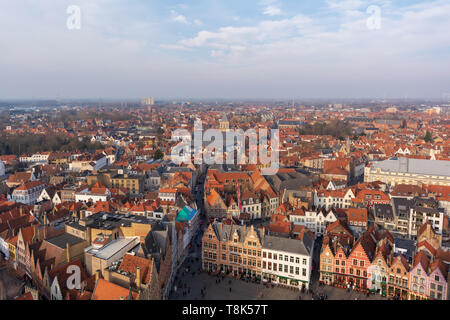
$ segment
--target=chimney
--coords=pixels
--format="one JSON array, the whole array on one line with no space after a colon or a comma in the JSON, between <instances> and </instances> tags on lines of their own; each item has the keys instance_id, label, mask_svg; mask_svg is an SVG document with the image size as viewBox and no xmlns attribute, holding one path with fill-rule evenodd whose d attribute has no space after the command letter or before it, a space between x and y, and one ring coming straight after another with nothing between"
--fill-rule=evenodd
<instances>
[{"instance_id":1,"label":"chimney","mask_svg":"<svg viewBox=\"0 0 450 320\"><path fill-rule=\"evenodd\" d=\"M88 245L91 245L91 228L89 227L86 228L85 240L87 241Z\"/></svg>"},{"instance_id":2,"label":"chimney","mask_svg":"<svg viewBox=\"0 0 450 320\"><path fill-rule=\"evenodd\" d=\"M70 248L69 243L66 243L66 262L69 263L70 261Z\"/></svg>"},{"instance_id":3,"label":"chimney","mask_svg":"<svg viewBox=\"0 0 450 320\"><path fill-rule=\"evenodd\" d=\"M95 275L96 277L95 278L97 282L101 277L101 273L100 270L96 270L96 274Z\"/></svg>"},{"instance_id":4,"label":"chimney","mask_svg":"<svg viewBox=\"0 0 450 320\"><path fill-rule=\"evenodd\" d=\"M137 267L136 270L136 285L139 290L141 287L141 271L140 267Z\"/></svg>"}]
</instances>

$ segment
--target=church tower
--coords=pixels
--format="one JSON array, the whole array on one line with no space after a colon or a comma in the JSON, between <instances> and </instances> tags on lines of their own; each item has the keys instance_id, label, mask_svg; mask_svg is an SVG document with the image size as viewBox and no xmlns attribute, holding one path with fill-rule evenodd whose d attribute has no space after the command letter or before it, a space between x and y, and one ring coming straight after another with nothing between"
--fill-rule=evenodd
<instances>
[{"instance_id":1,"label":"church tower","mask_svg":"<svg viewBox=\"0 0 450 320\"><path fill-rule=\"evenodd\" d=\"M219 123L220 125L220 130L223 132L225 132L229 130L229 122L226 115L225 113Z\"/></svg>"}]
</instances>

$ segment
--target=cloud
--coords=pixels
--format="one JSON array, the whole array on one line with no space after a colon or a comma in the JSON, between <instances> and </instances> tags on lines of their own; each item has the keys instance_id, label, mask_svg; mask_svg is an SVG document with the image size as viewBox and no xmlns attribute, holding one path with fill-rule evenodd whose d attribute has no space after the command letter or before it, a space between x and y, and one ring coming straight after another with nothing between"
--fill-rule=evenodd
<instances>
[{"instance_id":1,"label":"cloud","mask_svg":"<svg viewBox=\"0 0 450 320\"><path fill-rule=\"evenodd\" d=\"M264 8L263 14L271 16L279 15L283 13L282 12L280 8L276 6L272 6L272 5Z\"/></svg>"},{"instance_id":2,"label":"cloud","mask_svg":"<svg viewBox=\"0 0 450 320\"><path fill-rule=\"evenodd\" d=\"M163 5L158 10L139 0L129 0L126 6L111 5L112 0L77 0L82 9L82 25L79 31L68 31L66 27L66 3L43 0L30 6L29 0L0 1L1 38L0 81L0 97L126 97L153 96L244 97L281 97L285 96L334 97L376 96L382 94L402 96L407 92L426 97L441 96L441 92L449 92L450 66L448 39L450 4L447 0L425 1L417 4L398 6L382 0L358 1L328 1L323 7L312 14L291 14L286 11L280 16L259 15L255 18L239 12L241 18L235 22L231 19L237 12L225 12L217 8L193 19L182 7L173 8L174 15ZM369 2L381 6L381 30L368 30L366 6ZM279 5L276 1L260 2L261 11L271 5ZM185 17L175 23L170 18Z\"/></svg>"},{"instance_id":3,"label":"cloud","mask_svg":"<svg viewBox=\"0 0 450 320\"><path fill-rule=\"evenodd\" d=\"M282 10L281 10L277 0L261 0L260 3L260 4L263 8L262 9L262 13L265 15L273 16L280 15L282 14Z\"/></svg>"},{"instance_id":4,"label":"cloud","mask_svg":"<svg viewBox=\"0 0 450 320\"><path fill-rule=\"evenodd\" d=\"M189 23L186 17L182 15L177 13L176 11L172 10L171 13L172 16L171 21L176 22L177 22L185 24L189 24Z\"/></svg>"}]
</instances>

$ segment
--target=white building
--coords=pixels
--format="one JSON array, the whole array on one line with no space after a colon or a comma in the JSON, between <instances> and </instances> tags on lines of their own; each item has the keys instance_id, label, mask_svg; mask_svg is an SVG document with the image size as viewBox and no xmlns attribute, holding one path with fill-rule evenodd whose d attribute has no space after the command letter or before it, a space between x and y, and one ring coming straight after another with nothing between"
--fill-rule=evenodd
<instances>
[{"instance_id":1,"label":"white building","mask_svg":"<svg viewBox=\"0 0 450 320\"><path fill-rule=\"evenodd\" d=\"M301 289L303 284L305 288L309 288L311 279L314 241L305 233L302 240L271 236L265 235L262 246L262 264L263 280L277 283Z\"/></svg>"},{"instance_id":2,"label":"white building","mask_svg":"<svg viewBox=\"0 0 450 320\"><path fill-rule=\"evenodd\" d=\"M5 167L4 163L0 160L0 177L4 176L6 171L5 168Z\"/></svg>"},{"instance_id":3,"label":"white building","mask_svg":"<svg viewBox=\"0 0 450 320\"><path fill-rule=\"evenodd\" d=\"M331 207L340 208L349 208L353 198L354 200L355 196L353 192L349 187L348 189L328 190L319 190L314 192L314 205L317 207L325 207L328 211Z\"/></svg>"},{"instance_id":4,"label":"white building","mask_svg":"<svg viewBox=\"0 0 450 320\"><path fill-rule=\"evenodd\" d=\"M161 188L158 193L158 197L162 200L164 201L168 201L175 202L176 200L176 198L177 190L173 188Z\"/></svg>"},{"instance_id":5,"label":"white building","mask_svg":"<svg viewBox=\"0 0 450 320\"><path fill-rule=\"evenodd\" d=\"M30 156L23 156L19 157L19 161L25 163L35 163L46 164L48 163L48 159L50 155L50 152L43 152L41 153L36 153Z\"/></svg>"},{"instance_id":6,"label":"white building","mask_svg":"<svg viewBox=\"0 0 450 320\"><path fill-rule=\"evenodd\" d=\"M333 209L325 210L323 207L319 210L307 210L299 209L290 214L289 217L290 222L297 225L302 225L314 232L316 236L322 235L325 233L327 225L332 223L336 221L337 217Z\"/></svg>"},{"instance_id":7,"label":"white building","mask_svg":"<svg viewBox=\"0 0 450 320\"><path fill-rule=\"evenodd\" d=\"M106 187L105 191L106 192L101 194L99 193L93 193L87 188L83 190L75 193L75 202L90 202L94 203L100 201L108 201L108 200L111 196L111 192Z\"/></svg>"},{"instance_id":8,"label":"white building","mask_svg":"<svg viewBox=\"0 0 450 320\"><path fill-rule=\"evenodd\" d=\"M437 234L442 235L444 218L445 217L444 210L440 208L425 207L417 206L410 208L409 227L409 235L415 237L420 227L428 221L430 222Z\"/></svg>"},{"instance_id":9,"label":"white building","mask_svg":"<svg viewBox=\"0 0 450 320\"><path fill-rule=\"evenodd\" d=\"M364 179L365 182L369 182L380 181L393 186L400 184L409 184L418 185L425 184L450 186L450 161L438 160L410 159L411 158L400 158L374 162L365 168Z\"/></svg>"},{"instance_id":10,"label":"white building","mask_svg":"<svg viewBox=\"0 0 450 320\"><path fill-rule=\"evenodd\" d=\"M11 196L11 200L17 202L25 204L33 204L37 202L42 190L45 188L45 184L42 182L37 180L35 181L31 181L24 183L18 187L14 190Z\"/></svg>"}]
</instances>

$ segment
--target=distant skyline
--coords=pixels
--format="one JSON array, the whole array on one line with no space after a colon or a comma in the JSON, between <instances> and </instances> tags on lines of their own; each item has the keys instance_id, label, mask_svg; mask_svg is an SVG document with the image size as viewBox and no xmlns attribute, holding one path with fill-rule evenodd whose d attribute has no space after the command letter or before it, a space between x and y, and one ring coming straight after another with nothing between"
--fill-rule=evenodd
<instances>
[{"instance_id":1,"label":"distant skyline","mask_svg":"<svg viewBox=\"0 0 450 320\"><path fill-rule=\"evenodd\" d=\"M382 0L248 0L244 1L232 0L155 1L151 0L38 0L5 0L0 2L0 100L17 99L107 99L126 100L152 96L156 99L266 99L392 99L450 99L450 1ZM79 6L81 15L80 29L68 30L68 6ZM370 28L367 21L374 18L374 10L367 10L371 6L380 10L379 28Z\"/></svg>"}]
</instances>

